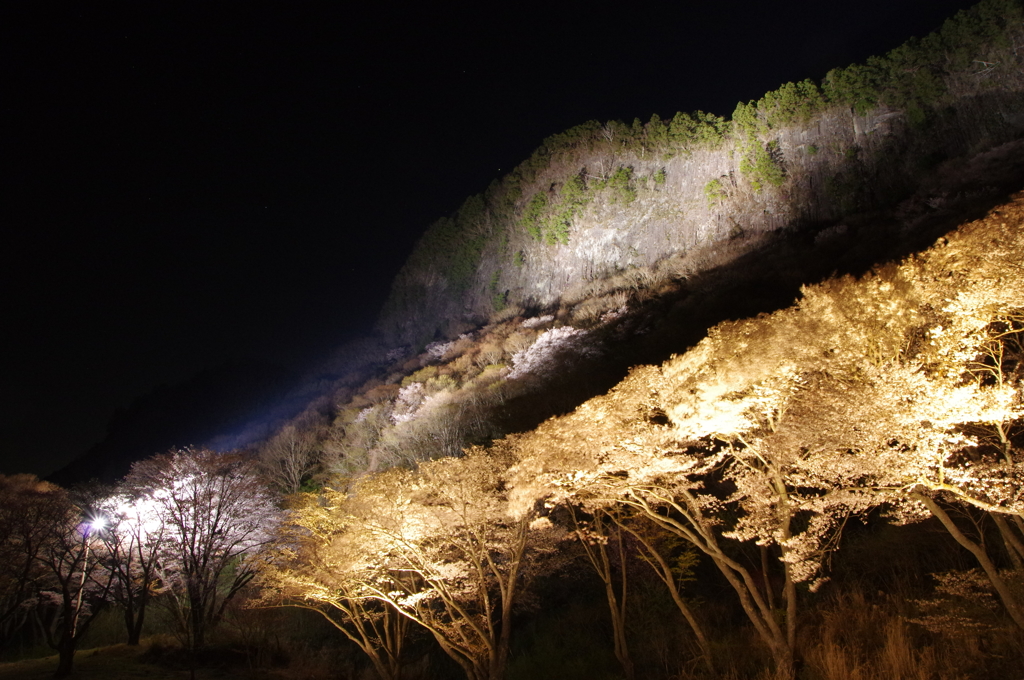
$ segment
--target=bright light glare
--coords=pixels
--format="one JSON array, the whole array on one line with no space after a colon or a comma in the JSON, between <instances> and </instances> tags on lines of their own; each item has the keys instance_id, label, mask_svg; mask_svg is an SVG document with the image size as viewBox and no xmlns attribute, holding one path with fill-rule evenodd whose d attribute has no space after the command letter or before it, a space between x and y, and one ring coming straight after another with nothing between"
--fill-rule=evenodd
<instances>
[{"instance_id":1,"label":"bright light glare","mask_svg":"<svg viewBox=\"0 0 1024 680\"><path fill-rule=\"evenodd\" d=\"M98 516L91 519L87 524L90 531L97 532L101 531L106 528L107 522L105 517L101 516Z\"/></svg>"}]
</instances>

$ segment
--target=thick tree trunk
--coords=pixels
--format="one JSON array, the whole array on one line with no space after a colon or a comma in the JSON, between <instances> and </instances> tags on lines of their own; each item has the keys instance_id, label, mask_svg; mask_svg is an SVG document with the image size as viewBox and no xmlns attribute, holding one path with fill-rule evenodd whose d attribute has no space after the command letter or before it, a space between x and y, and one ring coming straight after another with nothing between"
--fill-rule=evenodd
<instances>
[{"instance_id":1,"label":"thick tree trunk","mask_svg":"<svg viewBox=\"0 0 1024 680\"><path fill-rule=\"evenodd\" d=\"M716 565L738 595L742 607L762 639L769 648L775 661L778 677L791 678L794 672L792 648L786 643L786 638L754 584L753 580L748 571L722 554L715 555L709 553Z\"/></svg>"},{"instance_id":2,"label":"thick tree trunk","mask_svg":"<svg viewBox=\"0 0 1024 680\"><path fill-rule=\"evenodd\" d=\"M124 616L128 639L127 644L130 646L136 646L140 644L141 634L143 628L145 611L142 607L137 609L133 607L125 607Z\"/></svg>"},{"instance_id":3,"label":"thick tree trunk","mask_svg":"<svg viewBox=\"0 0 1024 680\"><path fill-rule=\"evenodd\" d=\"M58 666L54 675L55 678L62 678L70 676L73 670L73 662L75 653L76 641L72 636L65 632L60 639L58 646Z\"/></svg>"}]
</instances>

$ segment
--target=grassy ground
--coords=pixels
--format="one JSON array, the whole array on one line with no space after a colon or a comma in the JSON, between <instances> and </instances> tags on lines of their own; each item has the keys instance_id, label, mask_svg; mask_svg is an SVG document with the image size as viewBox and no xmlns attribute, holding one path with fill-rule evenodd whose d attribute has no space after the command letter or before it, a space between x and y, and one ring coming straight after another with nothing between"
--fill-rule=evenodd
<instances>
[{"instance_id":1,"label":"grassy ground","mask_svg":"<svg viewBox=\"0 0 1024 680\"><path fill-rule=\"evenodd\" d=\"M148 680L183 680L191 677L188 670L173 669L147 662L146 656L149 646L145 644L133 648L123 644L93 649L80 650L75 656L73 680L131 680L144 678ZM0 664L0 680L50 680L56 670L58 659L54 656ZM198 668L195 677L199 680L230 679L262 679L283 677L263 671L253 671L243 667Z\"/></svg>"}]
</instances>

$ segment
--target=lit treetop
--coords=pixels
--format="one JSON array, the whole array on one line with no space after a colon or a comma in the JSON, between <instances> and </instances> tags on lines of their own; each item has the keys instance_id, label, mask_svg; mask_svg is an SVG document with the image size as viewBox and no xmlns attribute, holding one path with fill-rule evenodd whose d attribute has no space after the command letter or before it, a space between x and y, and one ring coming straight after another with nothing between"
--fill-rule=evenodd
<instances>
[{"instance_id":1,"label":"lit treetop","mask_svg":"<svg viewBox=\"0 0 1024 680\"><path fill-rule=\"evenodd\" d=\"M273 534L279 521L279 513L274 498L266 488L254 462L236 454L223 454L204 449L182 449L158 455L135 464L127 480L131 488L138 489L156 517L142 519L164 527L164 541L158 561L161 580L172 595L181 628L191 646L199 647L204 644L206 633L218 623L228 602L253 578L260 564L260 551Z\"/></svg>"}]
</instances>

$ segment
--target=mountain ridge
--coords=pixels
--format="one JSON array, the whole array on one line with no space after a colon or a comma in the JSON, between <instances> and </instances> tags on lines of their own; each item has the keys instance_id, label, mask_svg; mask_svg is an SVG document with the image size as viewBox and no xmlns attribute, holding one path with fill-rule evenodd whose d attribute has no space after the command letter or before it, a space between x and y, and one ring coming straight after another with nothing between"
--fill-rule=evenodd
<instances>
[{"instance_id":1,"label":"mountain ridge","mask_svg":"<svg viewBox=\"0 0 1024 680\"><path fill-rule=\"evenodd\" d=\"M830 224L848 213L888 207L914 192L942 160L973 155L1024 134L1024 78L1014 45L1024 41L1019 25L1020 4L1011 0L987 0L947 21L941 30L858 65L832 70L822 82L788 83L757 101L739 104L730 120L700 112L676 115L672 120L589 122L548 138L529 160L429 228L396 279L377 326L386 338L413 345L454 336L510 308L546 307L581 294L580 286L629 269L655 270L674 255L746 235Z\"/></svg>"}]
</instances>

